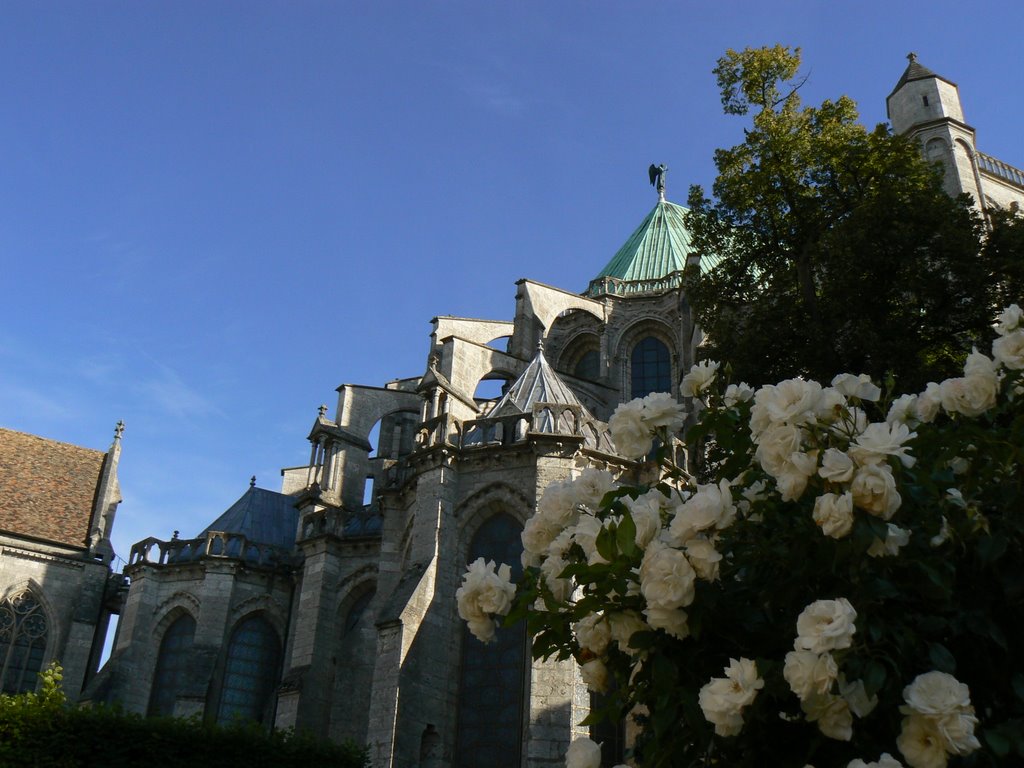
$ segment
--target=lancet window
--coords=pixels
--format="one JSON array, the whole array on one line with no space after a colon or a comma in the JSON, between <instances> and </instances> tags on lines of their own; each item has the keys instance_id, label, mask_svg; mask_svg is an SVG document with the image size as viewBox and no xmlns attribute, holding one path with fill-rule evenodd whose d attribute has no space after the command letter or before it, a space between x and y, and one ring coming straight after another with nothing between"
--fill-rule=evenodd
<instances>
[{"instance_id":1,"label":"lancet window","mask_svg":"<svg viewBox=\"0 0 1024 768\"><path fill-rule=\"evenodd\" d=\"M26 590L0 600L0 653L2 689L4 693L18 693L35 690L44 657L49 628L47 617L41 605L30 591Z\"/></svg>"},{"instance_id":2,"label":"lancet window","mask_svg":"<svg viewBox=\"0 0 1024 768\"><path fill-rule=\"evenodd\" d=\"M156 670L154 676L148 712L150 716L170 716L174 714L174 708L177 697L182 693L189 677L190 665L190 656L193 644L196 625L195 619L190 614L183 614L168 627L161 641Z\"/></svg>"}]
</instances>

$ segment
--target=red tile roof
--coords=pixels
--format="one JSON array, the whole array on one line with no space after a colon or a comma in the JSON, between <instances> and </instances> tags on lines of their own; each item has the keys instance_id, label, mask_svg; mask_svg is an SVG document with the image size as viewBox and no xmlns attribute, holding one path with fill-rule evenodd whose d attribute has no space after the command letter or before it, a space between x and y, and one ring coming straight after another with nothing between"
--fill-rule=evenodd
<instances>
[{"instance_id":1,"label":"red tile roof","mask_svg":"<svg viewBox=\"0 0 1024 768\"><path fill-rule=\"evenodd\" d=\"M78 547L86 548L91 516L106 453L15 431L0 428L0 530L6 532Z\"/></svg>"}]
</instances>

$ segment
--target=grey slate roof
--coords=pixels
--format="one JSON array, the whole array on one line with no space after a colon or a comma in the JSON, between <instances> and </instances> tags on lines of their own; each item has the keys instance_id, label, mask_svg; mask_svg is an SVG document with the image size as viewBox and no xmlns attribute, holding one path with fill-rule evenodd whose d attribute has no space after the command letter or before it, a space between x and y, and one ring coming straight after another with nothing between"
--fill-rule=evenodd
<instances>
[{"instance_id":1,"label":"grey slate roof","mask_svg":"<svg viewBox=\"0 0 1024 768\"><path fill-rule=\"evenodd\" d=\"M531 413L534 403L553 403L583 406L573 392L551 367L544 356L542 349L538 348L537 354L519 377L489 413L487 417L496 417L521 413Z\"/></svg>"},{"instance_id":2,"label":"grey slate roof","mask_svg":"<svg viewBox=\"0 0 1024 768\"><path fill-rule=\"evenodd\" d=\"M294 547L298 517L298 510L294 507L295 499L290 496L252 486L238 500L199 534L199 538L211 531L217 531L244 535L249 541L286 548Z\"/></svg>"},{"instance_id":3,"label":"grey slate roof","mask_svg":"<svg viewBox=\"0 0 1024 768\"><path fill-rule=\"evenodd\" d=\"M891 96L908 82L931 78L936 78L951 84L955 87L955 83L937 74L929 69L918 63L915 54L911 54L907 57L910 59L909 64L894 88L889 95Z\"/></svg>"}]
</instances>

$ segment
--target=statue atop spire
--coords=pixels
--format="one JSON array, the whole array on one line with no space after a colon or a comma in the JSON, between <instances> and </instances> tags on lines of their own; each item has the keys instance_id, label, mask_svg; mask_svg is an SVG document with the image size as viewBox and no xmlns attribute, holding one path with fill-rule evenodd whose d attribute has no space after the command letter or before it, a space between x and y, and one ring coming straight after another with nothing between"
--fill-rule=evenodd
<instances>
[{"instance_id":1,"label":"statue atop spire","mask_svg":"<svg viewBox=\"0 0 1024 768\"><path fill-rule=\"evenodd\" d=\"M659 197L660 202L665 202L665 178L667 174L667 166L663 164L657 165L651 164L649 168L649 177L651 185L656 187Z\"/></svg>"}]
</instances>

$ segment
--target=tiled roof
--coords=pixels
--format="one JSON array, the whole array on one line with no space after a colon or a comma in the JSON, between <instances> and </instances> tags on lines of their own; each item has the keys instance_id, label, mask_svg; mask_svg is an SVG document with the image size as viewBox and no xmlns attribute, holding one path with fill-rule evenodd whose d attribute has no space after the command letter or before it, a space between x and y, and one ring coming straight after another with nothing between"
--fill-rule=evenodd
<instances>
[{"instance_id":1,"label":"tiled roof","mask_svg":"<svg viewBox=\"0 0 1024 768\"><path fill-rule=\"evenodd\" d=\"M251 542L289 548L294 546L298 519L298 512L295 506L295 498L290 496L252 486L234 504L201 532L200 537L211 531L242 534Z\"/></svg>"},{"instance_id":2,"label":"tiled roof","mask_svg":"<svg viewBox=\"0 0 1024 768\"><path fill-rule=\"evenodd\" d=\"M0 530L11 533L82 548L86 547L93 508L106 453L23 433L0 428Z\"/></svg>"}]
</instances>

